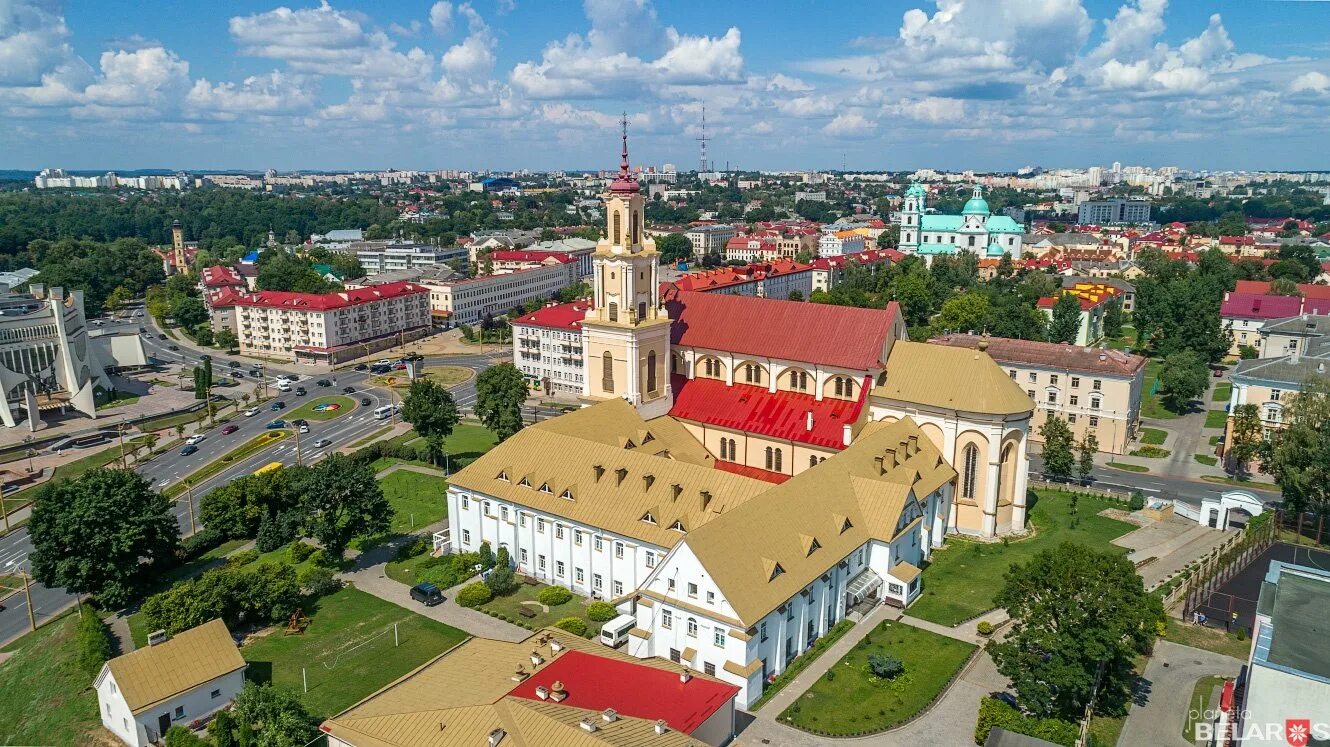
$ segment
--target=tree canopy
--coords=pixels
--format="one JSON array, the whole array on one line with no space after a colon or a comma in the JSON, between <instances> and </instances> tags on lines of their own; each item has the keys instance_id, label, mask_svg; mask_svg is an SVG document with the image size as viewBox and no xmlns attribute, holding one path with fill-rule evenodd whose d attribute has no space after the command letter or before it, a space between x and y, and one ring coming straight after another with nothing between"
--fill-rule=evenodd
<instances>
[{"instance_id":1,"label":"tree canopy","mask_svg":"<svg viewBox=\"0 0 1330 747\"><path fill-rule=\"evenodd\" d=\"M476 378L477 400L475 411L477 416L485 426L495 433L499 441L505 440L523 427L522 408L528 393L528 387L520 371L510 363L503 363L491 367L480 373Z\"/></svg>"},{"instance_id":2,"label":"tree canopy","mask_svg":"<svg viewBox=\"0 0 1330 747\"><path fill-rule=\"evenodd\" d=\"M444 387L431 379L421 378L412 382L406 395L403 399L402 418L410 424L426 443L432 460L436 463L443 452L444 441L451 435L459 420L459 414L453 397Z\"/></svg>"},{"instance_id":3,"label":"tree canopy","mask_svg":"<svg viewBox=\"0 0 1330 747\"><path fill-rule=\"evenodd\" d=\"M393 514L393 510L369 466L352 460L345 455L333 453L310 469L301 480L301 496L299 511L308 535L317 539L330 556L341 559L351 540L359 536L370 536L387 531Z\"/></svg>"}]
</instances>

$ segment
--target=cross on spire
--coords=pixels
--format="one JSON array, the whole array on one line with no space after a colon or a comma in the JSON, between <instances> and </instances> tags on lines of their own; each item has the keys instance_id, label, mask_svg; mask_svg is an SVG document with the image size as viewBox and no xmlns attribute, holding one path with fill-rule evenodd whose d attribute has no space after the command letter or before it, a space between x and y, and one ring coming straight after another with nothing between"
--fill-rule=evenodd
<instances>
[{"instance_id":1,"label":"cross on spire","mask_svg":"<svg viewBox=\"0 0 1330 747\"><path fill-rule=\"evenodd\" d=\"M639 189L637 181L630 172L627 137L628 119L625 110L620 120L622 139L621 159L619 172L610 186L611 192L621 194L636 193Z\"/></svg>"},{"instance_id":2,"label":"cross on spire","mask_svg":"<svg viewBox=\"0 0 1330 747\"><path fill-rule=\"evenodd\" d=\"M621 118L620 122L622 130L622 144L620 174L620 178L627 178L629 174L629 167L628 152L627 135L628 121L626 111L624 111Z\"/></svg>"}]
</instances>

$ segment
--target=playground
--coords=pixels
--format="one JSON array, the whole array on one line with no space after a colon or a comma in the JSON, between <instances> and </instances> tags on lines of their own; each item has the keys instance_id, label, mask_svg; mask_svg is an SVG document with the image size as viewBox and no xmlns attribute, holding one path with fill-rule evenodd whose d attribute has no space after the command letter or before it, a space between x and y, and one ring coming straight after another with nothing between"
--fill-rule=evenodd
<instances>
[{"instance_id":1,"label":"playground","mask_svg":"<svg viewBox=\"0 0 1330 747\"><path fill-rule=\"evenodd\" d=\"M1236 625L1242 626L1249 636L1254 625L1255 613L1262 582L1272 561L1280 561L1330 571L1330 552L1298 545L1283 543L1274 543L1258 556L1242 571L1222 585L1194 610L1205 615L1209 627L1228 629L1233 613L1237 614Z\"/></svg>"}]
</instances>

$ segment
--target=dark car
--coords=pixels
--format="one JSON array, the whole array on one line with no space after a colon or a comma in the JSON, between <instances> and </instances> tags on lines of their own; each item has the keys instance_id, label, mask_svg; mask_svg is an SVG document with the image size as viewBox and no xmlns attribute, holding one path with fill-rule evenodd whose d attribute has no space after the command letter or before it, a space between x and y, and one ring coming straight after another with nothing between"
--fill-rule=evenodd
<instances>
[{"instance_id":1,"label":"dark car","mask_svg":"<svg viewBox=\"0 0 1330 747\"><path fill-rule=\"evenodd\" d=\"M174 352L180 350L179 346L175 344L171 344L168 348L169 350Z\"/></svg>"},{"instance_id":2,"label":"dark car","mask_svg":"<svg viewBox=\"0 0 1330 747\"><path fill-rule=\"evenodd\" d=\"M291 421L293 425L298 427L303 426L308 426L308 421L304 419L295 419Z\"/></svg>"},{"instance_id":3,"label":"dark car","mask_svg":"<svg viewBox=\"0 0 1330 747\"><path fill-rule=\"evenodd\" d=\"M306 396L307 392L306 388L302 386L296 388L295 392L296 396Z\"/></svg>"},{"instance_id":4,"label":"dark car","mask_svg":"<svg viewBox=\"0 0 1330 747\"><path fill-rule=\"evenodd\" d=\"M197 452L198 450L197 446L190 444L182 448L180 452L180 456L188 456L193 454Z\"/></svg>"},{"instance_id":5,"label":"dark car","mask_svg":"<svg viewBox=\"0 0 1330 747\"><path fill-rule=\"evenodd\" d=\"M444 598L440 589L433 583L425 582L415 586L410 589L410 597L426 606L434 606L443 602Z\"/></svg>"},{"instance_id":6,"label":"dark car","mask_svg":"<svg viewBox=\"0 0 1330 747\"><path fill-rule=\"evenodd\" d=\"M237 377L238 378L244 378L246 374L242 371L238 371L238 370L233 372L233 375Z\"/></svg>"},{"instance_id":7,"label":"dark car","mask_svg":"<svg viewBox=\"0 0 1330 747\"><path fill-rule=\"evenodd\" d=\"M258 369L252 369L248 372L251 377L260 378L262 374Z\"/></svg>"},{"instance_id":8,"label":"dark car","mask_svg":"<svg viewBox=\"0 0 1330 747\"><path fill-rule=\"evenodd\" d=\"M359 371L364 371L368 370L369 366L363 363L355 366L354 370Z\"/></svg>"},{"instance_id":9,"label":"dark car","mask_svg":"<svg viewBox=\"0 0 1330 747\"><path fill-rule=\"evenodd\" d=\"M1220 378L1223 376L1224 370L1222 369L1215 369L1213 372L1213 377Z\"/></svg>"},{"instance_id":10,"label":"dark car","mask_svg":"<svg viewBox=\"0 0 1330 747\"><path fill-rule=\"evenodd\" d=\"M278 419L267 423L266 428L269 429L280 429L286 427L286 420Z\"/></svg>"},{"instance_id":11,"label":"dark car","mask_svg":"<svg viewBox=\"0 0 1330 747\"><path fill-rule=\"evenodd\" d=\"M212 358L210 354L204 354L200 356L200 360L211 360Z\"/></svg>"},{"instance_id":12,"label":"dark car","mask_svg":"<svg viewBox=\"0 0 1330 747\"><path fill-rule=\"evenodd\" d=\"M321 379L316 382L317 386L322 387L328 387L332 385L331 381L327 379Z\"/></svg>"},{"instance_id":13,"label":"dark car","mask_svg":"<svg viewBox=\"0 0 1330 747\"><path fill-rule=\"evenodd\" d=\"M342 388L343 393L350 394L355 392L354 386L346 386Z\"/></svg>"},{"instance_id":14,"label":"dark car","mask_svg":"<svg viewBox=\"0 0 1330 747\"><path fill-rule=\"evenodd\" d=\"M147 333L147 329L144 325L139 327L139 332L142 333Z\"/></svg>"},{"instance_id":15,"label":"dark car","mask_svg":"<svg viewBox=\"0 0 1330 747\"><path fill-rule=\"evenodd\" d=\"M391 371L392 367L390 365L382 364L376 364L370 368L370 373L378 375L379 374L385 374Z\"/></svg>"},{"instance_id":16,"label":"dark car","mask_svg":"<svg viewBox=\"0 0 1330 747\"><path fill-rule=\"evenodd\" d=\"M236 425L226 425L221 431L221 435L228 435L235 432L239 430L239 427Z\"/></svg>"},{"instance_id":17,"label":"dark car","mask_svg":"<svg viewBox=\"0 0 1330 747\"><path fill-rule=\"evenodd\" d=\"M159 333L158 335L158 339L161 340L165 340L167 339L167 335L163 333Z\"/></svg>"},{"instance_id":18,"label":"dark car","mask_svg":"<svg viewBox=\"0 0 1330 747\"><path fill-rule=\"evenodd\" d=\"M271 410L276 411L282 410L286 407L286 403L280 400L272 403L270 407Z\"/></svg>"},{"instance_id":19,"label":"dark car","mask_svg":"<svg viewBox=\"0 0 1330 747\"><path fill-rule=\"evenodd\" d=\"M366 397L361 397L360 402L361 406L370 406L371 402L370 398Z\"/></svg>"},{"instance_id":20,"label":"dark car","mask_svg":"<svg viewBox=\"0 0 1330 747\"><path fill-rule=\"evenodd\" d=\"M231 368L236 368L240 367L241 364L237 361L231 360L233 361L228 361L228 366L233 367Z\"/></svg>"}]
</instances>

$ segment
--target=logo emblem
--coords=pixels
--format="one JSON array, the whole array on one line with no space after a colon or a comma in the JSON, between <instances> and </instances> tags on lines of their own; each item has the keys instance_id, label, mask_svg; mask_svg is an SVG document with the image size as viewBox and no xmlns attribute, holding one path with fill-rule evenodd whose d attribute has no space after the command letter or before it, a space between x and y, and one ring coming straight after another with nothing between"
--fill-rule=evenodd
<instances>
[{"instance_id":1,"label":"logo emblem","mask_svg":"<svg viewBox=\"0 0 1330 747\"><path fill-rule=\"evenodd\" d=\"M1285 726L1285 739L1291 747L1306 747L1310 740L1310 731L1311 724L1310 719L1287 719Z\"/></svg>"},{"instance_id":2,"label":"logo emblem","mask_svg":"<svg viewBox=\"0 0 1330 747\"><path fill-rule=\"evenodd\" d=\"M313 411L318 412L326 412L335 411L340 409L340 405L336 403L320 403L312 408Z\"/></svg>"}]
</instances>

